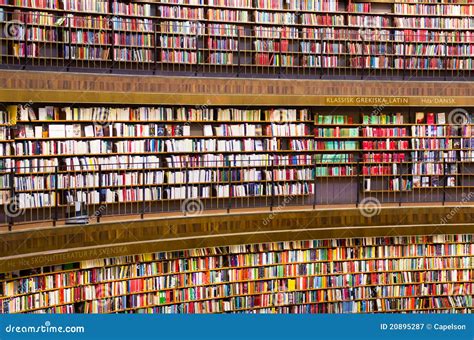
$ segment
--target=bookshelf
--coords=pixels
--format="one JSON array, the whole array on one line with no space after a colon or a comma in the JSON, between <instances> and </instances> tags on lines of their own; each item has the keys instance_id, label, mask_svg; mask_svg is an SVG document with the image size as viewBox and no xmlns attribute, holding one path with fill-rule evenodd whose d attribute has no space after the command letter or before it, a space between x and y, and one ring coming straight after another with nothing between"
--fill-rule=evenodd
<instances>
[{"instance_id":1,"label":"bookshelf","mask_svg":"<svg viewBox=\"0 0 474 340\"><path fill-rule=\"evenodd\" d=\"M3 201L14 200L24 214L15 218L4 218L7 224L32 221L65 219L68 208L75 202L83 202L91 212L100 209L100 215L142 215L146 212L166 212L180 210L180 205L186 198L200 200L204 209L249 208L284 204L305 205L347 203L356 205L365 196L373 196L383 203L419 202L423 190L427 202L459 201L473 185L472 160L471 114L466 111L468 122L462 129L449 119L452 108L438 108L428 111L417 108L391 108L380 112L351 107L335 109L330 107L311 108L271 107L248 108L211 106L207 107L175 107L67 105L28 105L10 105L3 115L5 124L0 127L1 176L3 187Z\"/></svg>"},{"instance_id":2,"label":"bookshelf","mask_svg":"<svg viewBox=\"0 0 474 340\"><path fill-rule=\"evenodd\" d=\"M432 3L396 2L394 6L394 33L397 40L404 40L406 44L400 44L395 47L398 55L405 55L404 63L399 59L400 63L396 63L395 67L404 67L412 69L447 71L463 70L471 68L471 62L465 53L470 50L472 22L472 13L474 6L470 3L446 3L436 4ZM427 34L432 39L426 39Z\"/></svg>"},{"instance_id":3,"label":"bookshelf","mask_svg":"<svg viewBox=\"0 0 474 340\"><path fill-rule=\"evenodd\" d=\"M412 158L414 162L413 171L413 183L415 188L424 188L444 186L451 187L456 187L458 184L458 169L459 151L461 147L460 143L459 126L446 125L446 114L442 112L437 114L430 112L426 114L420 112L416 114L416 123L421 125L412 126L412 136L420 137L413 140L412 148L420 151L413 151ZM423 165L416 163L421 161ZM445 182L441 182L440 177Z\"/></svg>"},{"instance_id":4,"label":"bookshelf","mask_svg":"<svg viewBox=\"0 0 474 340\"><path fill-rule=\"evenodd\" d=\"M198 249L91 260L62 266L48 267L3 274L0 283L0 312L5 313L119 313L218 313L231 312L254 313L360 313L407 312L468 313L472 308L472 235L432 235L409 237L402 236L282 242Z\"/></svg>"},{"instance_id":5,"label":"bookshelf","mask_svg":"<svg viewBox=\"0 0 474 340\"><path fill-rule=\"evenodd\" d=\"M401 113L396 113L387 115L383 113L379 115L367 114L362 115L363 129L362 133L364 140L362 143L363 155L362 154L363 163L362 172L364 177L363 190L368 192L370 191L387 192L411 190L412 182L407 170L410 167L406 164L409 159L407 150L409 150L409 135L408 128L404 124L407 118Z\"/></svg>"},{"instance_id":6,"label":"bookshelf","mask_svg":"<svg viewBox=\"0 0 474 340\"><path fill-rule=\"evenodd\" d=\"M472 39L474 3L442 3L406 2L382 3L327 0L308 1L208 0L193 1L121 2L112 0L88 2L84 1L46 2L34 7L27 1L3 0L0 4L0 19L4 18L5 29L0 41L3 65L27 67L54 67L123 70L130 69L165 73L208 74L236 74L282 75L323 78L328 76L367 77L379 75L405 78L406 73L443 79L460 72L470 78L472 71Z\"/></svg>"}]
</instances>

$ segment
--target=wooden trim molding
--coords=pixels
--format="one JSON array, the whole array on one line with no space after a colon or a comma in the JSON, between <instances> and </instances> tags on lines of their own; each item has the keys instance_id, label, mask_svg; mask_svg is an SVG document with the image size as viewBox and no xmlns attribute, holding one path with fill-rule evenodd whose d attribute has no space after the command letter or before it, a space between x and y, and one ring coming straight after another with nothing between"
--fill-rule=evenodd
<instances>
[{"instance_id":1,"label":"wooden trim molding","mask_svg":"<svg viewBox=\"0 0 474 340\"><path fill-rule=\"evenodd\" d=\"M385 207L380 209L380 214L371 218L365 217L358 208L347 208L262 212L253 212L149 219L85 225L56 227L28 230L1 234L0 253L0 273L9 271L109 257L154 252L239 244L329 238L346 238L355 237L474 233L474 207L425 207Z\"/></svg>"},{"instance_id":2,"label":"wooden trim molding","mask_svg":"<svg viewBox=\"0 0 474 340\"><path fill-rule=\"evenodd\" d=\"M435 82L401 81L339 80L311 80L220 78L175 77L153 76L139 76L75 73L64 73L29 71L12 71L2 70L0 74L0 102L9 103L61 103L175 105L216 105L261 106L265 105L310 106L419 106L428 107L455 106L474 107L474 82Z\"/></svg>"}]
</instances>

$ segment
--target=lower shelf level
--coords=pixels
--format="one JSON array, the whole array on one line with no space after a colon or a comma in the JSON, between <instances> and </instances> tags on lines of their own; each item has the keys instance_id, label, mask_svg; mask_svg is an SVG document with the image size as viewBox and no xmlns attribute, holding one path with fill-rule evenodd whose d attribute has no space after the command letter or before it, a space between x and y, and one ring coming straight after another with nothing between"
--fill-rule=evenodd
<instances>
[{"instance_id":1,"label":"lower shelf level","mask_svg":"<svg viewBox=\"0 0 474 340\"><path fill-rule=\"evenodd\" d=\"M4 313L266 313L375 313L398 312L429 313L469 313L473 312L474 274L474 243L472 234L349 238L252 244L195 249L99 259L3 274L0 284L0 311Z\"/></svg>"}]
</instances>

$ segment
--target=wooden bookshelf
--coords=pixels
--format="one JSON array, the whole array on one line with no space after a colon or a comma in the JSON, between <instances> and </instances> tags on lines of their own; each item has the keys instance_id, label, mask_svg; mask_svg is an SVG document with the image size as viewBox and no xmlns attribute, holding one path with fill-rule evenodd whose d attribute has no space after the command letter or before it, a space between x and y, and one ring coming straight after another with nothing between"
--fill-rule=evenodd
<instances>
[{"instance_id":1,"label":"wooden bookshelf","mask_svg":"<svg viewBox=\"0 0 474 340\"><path fill-rule=\"evenodd\" d=\"M443 79L457 76L459 72L469 79L472 74L472 32L474 28L471 20L474 4L440 4L409 2L380 3L327 0L265 3L257 0L217 2L210 0L195 2L146 2L132 3L109 0L87 6L79 1L71 3L77 6L65 9L61 1L52 8L33 8L26 2L10 0L1 2L6 30L12 26L8 37L1 37L2 63L27 68L63 67L67 69L101 69L137 71L172 74L268 74L276 76L322 78L338 76L363 78L372 74L398 78L410 78L412 74ZM426 20L421 24L417 18Z\"/></svg>"},{"instance_id":2,"label":"wooden bookshelf","mask_svg":"<svg viewBox=\"0 0 474 340\"><path fill-rule=\"evenodd\" d=\"M415 312L431 312L447 310L454 312L468 312L472 307L472 271L469 263L472 259L472 235L432 235L426 236L317 240L231 246L91 260L68 265L35 269L18 273L6 273L0 282L3 313L35 313L39 312L82 313L152 312L219 313L226 312L285 313L289 307L295 312L304 312L305 308L320 313L340 313ZM137 272L131 275L132 265ZM398 255L384 256L387 252Z\"/></svg>"},{"instance_id":3,"label":"wooden bookshelf","mask_svg":"<svg viewBox=\"0 0 474 340\"><path fill-rule=\"evenodd\" d=\"M359 204L366 195L382 203L439 202L460 201L474 184L472 169L472 114L465 110L467 122L463 129L449 121L451 108L440 108L420 113L417 108L396 108L376 114L356 108L333 109L329 107L314 108L266 107L251 110L232 107L173 107L119 106L113 107L83 106L71 108L64 104L60 106L24 105L8 106L8 115L4 114L4 123L15 123L4 127L5 140L0 143L2 170L2 201L7 208L18 205L20 216L5 216L3 223L11 228L14 224L46 220L55 222L67 220L69 207L79 202L91 211L99 211L99 217L113 214L129 215L180 210L187 199L197 200L202 209L216 209L276 207L290 200L292 205ZM333 195L344 185L344 194ZM419 119L420 114L427 119Z\"/></svg>"}]
</instances>

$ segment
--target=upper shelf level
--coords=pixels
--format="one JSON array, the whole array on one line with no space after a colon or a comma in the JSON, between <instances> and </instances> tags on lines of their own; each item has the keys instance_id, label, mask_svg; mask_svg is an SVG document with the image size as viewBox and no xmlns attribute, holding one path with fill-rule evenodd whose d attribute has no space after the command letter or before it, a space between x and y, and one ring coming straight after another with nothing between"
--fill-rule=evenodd
<instances>
[{"instance_id":1,"label":"upper shelf level","mask_svg":"<svg viewBox=\"0 0 474 340\"><path fill-rule=\"evenodd\" d=\"M143 1L138 2L102 1L53 1L33 2L25 0L0 0L0 67L8 69L26 69L107 73L200 76L308 79L463 80L473 80L474 30L474 5L471 1L423 2L408 1L358 2L330 0L294 1L227 0Z\"/></svg>"}]
</instances>

